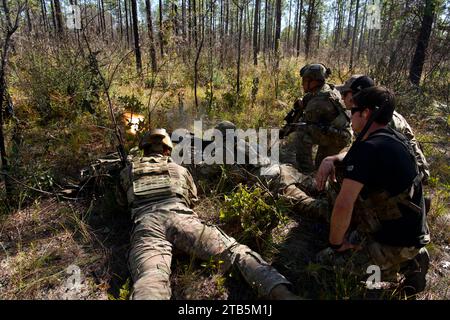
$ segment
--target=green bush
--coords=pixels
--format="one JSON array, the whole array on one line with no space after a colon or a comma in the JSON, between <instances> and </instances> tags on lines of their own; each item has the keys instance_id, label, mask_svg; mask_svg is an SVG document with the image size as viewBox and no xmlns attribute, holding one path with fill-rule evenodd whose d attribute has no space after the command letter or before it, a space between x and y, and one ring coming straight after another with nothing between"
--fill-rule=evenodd
<instances>
[{"instance_id":1,"label":"green bush","mask_svg":"<svg viewBox=\"0 0 450 320\"><path fill-rule=\"evenodd\" d=\"M258 186L249 187L239 184L229 196L225 195L223 206L220 211L220 220L225 223L230 233L236 236L240 242L245 243L251 246L256 245L260 250L263 243L271 239L271 230L276 227L280 221L286 221L283 213L284 209L281 202L275 200L266 192Z\"/></svg>"}]
</instances>

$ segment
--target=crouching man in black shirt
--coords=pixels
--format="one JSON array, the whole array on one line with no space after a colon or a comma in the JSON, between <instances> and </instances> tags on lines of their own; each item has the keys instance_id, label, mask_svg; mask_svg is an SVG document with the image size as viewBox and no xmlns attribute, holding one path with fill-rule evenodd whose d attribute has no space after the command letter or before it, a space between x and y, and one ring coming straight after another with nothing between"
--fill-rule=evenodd
<instances>
[{"instance_id":1,"label":"crouching man in black shirt","mask_svg":"<svg viewBox=\"0 0 450 320\"><path fill-rule=\"evenodd\" d=\"M406 138L399 133L386 127L392 117L395 105L393 92L383 87L371 87L361 91L353 97L354 105L351 111L352 129L360 135L348 152L325 158L318 171L316 181L319 189L323 189L328 178L335 180L335 176L341 177L341 188L334 204L330 225L329 246L319 257L329 256L345 256L344 252L350 249L357 251L356 255L366 257L365 266L374 265L381 269L381 281L398 280L399 273L404 276L403 286L406 294L411 295L424 290L426 282L425 278L429 263L429 255L424 247L430 240L426 216L421 179L413 151ZM364 240L357 246L352 239L355 233L349 231L354 227ZM340 176L336 170L339 166L342 170Z\"/></svg>"}]
</instances>

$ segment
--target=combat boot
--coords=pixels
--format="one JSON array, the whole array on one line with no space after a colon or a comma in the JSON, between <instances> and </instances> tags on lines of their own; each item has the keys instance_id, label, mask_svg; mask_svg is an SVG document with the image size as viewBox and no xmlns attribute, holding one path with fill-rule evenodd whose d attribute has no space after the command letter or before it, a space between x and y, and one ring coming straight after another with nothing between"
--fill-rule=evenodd
<instances>
[{"instance_id":1,"label":"combat boot","mask_svg":"<svg viewBox=\"0 0 450 320\"><path fill-rule=\"evenodd\" d=\"M429 267L430 257L428 252L426 248L421 248L419 252L413 260L409 261L403 272L404 272L405 278L402 284L403 289L407 297L408 296L412 296L424 290L426 286L426 275L428 271Z\"/></svg>"}]
</instances>

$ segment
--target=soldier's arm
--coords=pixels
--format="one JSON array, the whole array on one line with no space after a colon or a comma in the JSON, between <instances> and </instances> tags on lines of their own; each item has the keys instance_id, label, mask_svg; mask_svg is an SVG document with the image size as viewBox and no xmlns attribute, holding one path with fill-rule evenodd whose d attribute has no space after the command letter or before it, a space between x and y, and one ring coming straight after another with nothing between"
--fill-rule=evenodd
<instances>
[{"instance_id":1,"label":"soldier's arm","mask_svg":"<svg viewBox=\"0 0 450 320\"><path fill-rule=\"evenodd\" d=\"M395 118L396 115L394 113L393 122L394 129L402 133L410 142L413 148L416 158L418 166L424 174L424 178L426 181L429 177L429 165L421 148L410 126L407 122L401 115L397 115L398 119Z\"/></svg>"},{"instance_id":2,"label":"soldier's arm","mask_svg":"<svg viewBox=\"0 0 450 320\"><path fill-rule=\"evenodd\" d=\"M342 153L324 158L321 163L315 177L317 188L320 191L324 190L326 183L329 178L333 181L336 181L335 174L335 162L342 162L347 153L348 152L342 152Z\"/></svg>"},{"instance_id":3,"label":"soldier's arm","mask_svg":"<svg viewBox=\"0 0 450 320\"><path fill-rule=\"evenodd\" d=\"M364 185L362 183L349 179L344 179L341 190L338 195L333 208L330 225L329 243L333 245L344 245L337 251L344 251L352 247L350 244L345 241L345 235L350 225L354 205L357 198Z\"/></svg>"},{"instance_id":4,"label":"soldier's arm","mask_svg":"<svg viewBox=\"0 0 450 320\"><path fill-rule=\"evenodd\" d=\"M184 168L185 170L185 175L191 198L193 204L194 203L197 201L198 201L197 193L197 189L192 176L188 170Z\"/></svg>"}]
</instances>

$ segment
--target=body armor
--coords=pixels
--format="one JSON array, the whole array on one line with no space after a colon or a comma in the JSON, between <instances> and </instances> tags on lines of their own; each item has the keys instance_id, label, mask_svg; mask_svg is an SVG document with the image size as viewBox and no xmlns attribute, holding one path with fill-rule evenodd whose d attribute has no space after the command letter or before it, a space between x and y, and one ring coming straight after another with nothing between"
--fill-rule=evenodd
<instances>
[{"instance_id":1,"label":"body armor","mask_svg":"<svg viewBox=\"0 0 450 320\"><path fill-rule=\"evenodd\" d=\"M381 242L393 246L411 246L422 247L430 242L429 230L426 221L426 214L423 195L422 193L419 206L414 203L412 198L417 198L416 192L421 192L420 187L423 175L419 172L415 156L414 151L406 138L396 131L392 130L392 134L382 132L373 134L371 137L376 136L386 136L391 138L405 146L416 165L416 176L411 186L396 196L391 196L387 191L379 191L370 193L364 200L360 195L355 208L358 214L359 229L364 232L372 234ZM405 232L404 228L410 228L410 232L404 237L399 236L400 233ZM416 226L415 230L411 229Z\"/></svg>"},{"instance_id":2,"label":"body armor","mask_svg":"<svg viewBox=\"0 0 450 320\"><path fill-rule=\"evenodd\" d=\"M173 162L170 157L164 156L151 156L149 157L136 157L132 159L129 171L131 179L126 185L127 189L127 196L129 204L137 205L135 203L152 202L173 198L179 198L189 205L191 204L191 199L196 197L192 193L184 171L186 169Z\"/></svg>"},{"instance_id":3,"label":"body armor","mask_svg":"<svg viewBox=\"0 0 450 320\"><path fill-rule=\"evenodd\" d=\"M324 125L336 130L346 131L351 135L350 119L346 113L339 93L332 84L325 84L317 93L310 93L305 96L303 100L304 112L304 120L308 122L315 123L319 125ZM329 102L331 104L326 111L326 106ZM316 110L321 107L325 110Z\"/></svg>"}]
</instances>

